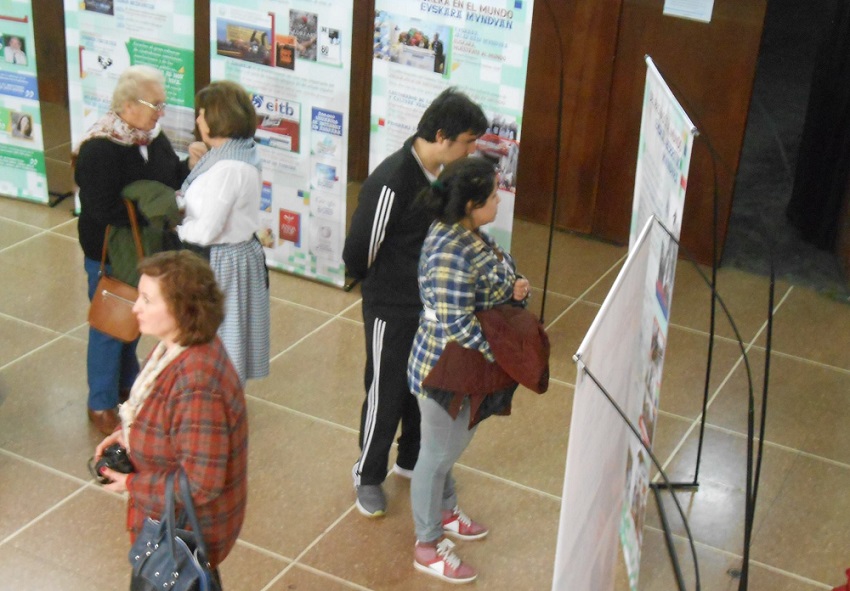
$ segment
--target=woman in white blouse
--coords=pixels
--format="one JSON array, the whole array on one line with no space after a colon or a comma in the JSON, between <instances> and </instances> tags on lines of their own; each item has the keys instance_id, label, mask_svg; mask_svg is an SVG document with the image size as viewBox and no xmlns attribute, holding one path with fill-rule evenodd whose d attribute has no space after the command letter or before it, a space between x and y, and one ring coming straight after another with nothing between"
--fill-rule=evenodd
<instances>
[{"instance_id":1,"label":"woman in white blouse","mask_svg":"<svg viewBox=\"0 0 850 591\"><path fill-rule=\"evenodd\" d=\"M250 95L239 85L229 81L217 81L202 89L196 96L197 128L209 151L198 161L181 189L185 212L183 223L178 228L178 235L186 247L207 256L225 297L225 318L219 330L219 335L243 383L248 379L265 377L269 372L269 302L268 277L263 249L255 235L258 227L262 185L260 158L253 140L256 129L256 114Z\"/></svg>"}]
</instances>

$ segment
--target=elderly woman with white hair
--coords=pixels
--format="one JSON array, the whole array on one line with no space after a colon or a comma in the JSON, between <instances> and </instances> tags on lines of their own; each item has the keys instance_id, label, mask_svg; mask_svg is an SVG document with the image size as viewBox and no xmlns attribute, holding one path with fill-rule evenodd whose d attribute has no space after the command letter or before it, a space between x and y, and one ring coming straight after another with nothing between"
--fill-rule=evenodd
<instances>
[{"instance_id":1,"label":"elderly woman with white hair","mask_svg":"<svg viewBox=\"0 0 850 591\"><path fill-rule=\"evenodd\" d=\"M88 278L88 293L90 300L97 285L105 232L108 225L129 227L129 215L121 196L122 189L138 180L154 180L178 190L200 154L198 145L191 146L189 161L181 161L158 123L166 107L163 73L149 66L131 66L120 76L113 94L111 109L89 129L72 155L81 206L78 222L79 240L84 253L84 265ZM91 422L103 433L110 434L119 423L117 411L120 395L129 391L139 371L136 349L137 341L124 343L94 329L90 329L87 354L88 396L88 415Z\"/></svg>"}]
</instances>

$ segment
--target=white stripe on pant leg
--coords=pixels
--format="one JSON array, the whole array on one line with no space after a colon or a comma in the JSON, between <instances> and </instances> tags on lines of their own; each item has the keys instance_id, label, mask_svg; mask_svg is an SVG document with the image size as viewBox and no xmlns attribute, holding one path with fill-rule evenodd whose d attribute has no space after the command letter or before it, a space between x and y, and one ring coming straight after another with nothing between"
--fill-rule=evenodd
<instances>
[{"instance_id":1,"label":"white stripe on pant leg","mask_svg":"<svg viewBox=\"0 0 850 591\"><path fill-rule=\"evenodd\" d=\"M381 356L386 325L385 321L376 318L373 326L372 337L372 354L373 378L367 396L366 420L364 425L363 440L363 445L360 457L353 470L355 486L360 486L360 470L368 455L375 429L375 423L377 416L379 400Z\"/></svg>"}]
</instances>

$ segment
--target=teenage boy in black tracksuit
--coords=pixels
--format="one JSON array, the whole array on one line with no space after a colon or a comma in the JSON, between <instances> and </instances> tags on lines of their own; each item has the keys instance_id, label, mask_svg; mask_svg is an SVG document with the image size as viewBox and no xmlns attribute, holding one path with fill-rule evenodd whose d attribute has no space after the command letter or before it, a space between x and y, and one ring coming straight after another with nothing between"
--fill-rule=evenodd
<instances>
[{"instance_id":1,"label":"teenage boy in black tracksuit","mask_svg":"<svg viewBox=\"0 0 850 591\"><path fill-rule=\"evenodd\" d=\"M362 452L353 468L358 510L369 518L385 515L386 500L381 486L387 474L388 456L399 422L402 426L394 472L410 478L418 456L420 437L418 403L407 387L407 363L422 306L419 296L417 268L421 247L433 219L415 201L419 193L433 182L444 165L475 152L477 139L486 131L487 121L483 111L464 94L450 88L440 94L425 111L414 135L405 142L402 148L385 159L363 183L342 255L349 274L362 281L362 303L366 348L365 386L366 396L362 407L359 444Z\"/></svg>"}]
</instances>

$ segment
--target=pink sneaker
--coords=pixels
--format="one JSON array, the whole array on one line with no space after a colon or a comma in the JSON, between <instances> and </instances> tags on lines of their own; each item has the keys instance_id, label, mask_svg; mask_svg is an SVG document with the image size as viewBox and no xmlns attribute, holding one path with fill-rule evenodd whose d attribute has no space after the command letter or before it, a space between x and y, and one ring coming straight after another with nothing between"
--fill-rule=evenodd
<instances>
[{"instance_id":1,"label":"pink sneaker","mask_svg":"<svg viewBox=\"0 0 850 591\"><path fill-rule=\"evenodd\" d=\"M446 538L434 545L416 543L414 553L414 567L418 570L454 584L460 584L474 581L478 577L475 569L462 561L453 551L455 544Z\"/></svg>"},{"instance_id":2,"label":"pink sneaker","mask_svg":"<svg viewBox=\"0 0 850 591\"><path fill-rule=\"evenodd\" d=\"M458 539L467 540L473 540L480 539L486 536L489 532L488 528L484 525L473 521L462 511L457 506L451 511L444 510L442 513L442 528L445 533Z\"/></svg>"}]
</instances>

